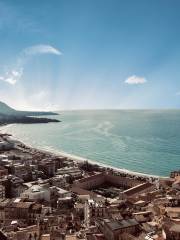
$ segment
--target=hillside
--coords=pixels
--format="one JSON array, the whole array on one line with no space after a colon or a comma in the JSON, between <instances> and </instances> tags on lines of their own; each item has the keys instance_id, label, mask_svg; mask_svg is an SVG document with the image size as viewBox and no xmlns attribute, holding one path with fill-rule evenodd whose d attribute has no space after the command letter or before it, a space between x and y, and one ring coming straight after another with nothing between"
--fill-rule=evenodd
<instances>
[{"instance_id":1,"label":"hillside","mask_svg":"<svg viewBox=\"0 0 180 240\"><path fill-rule=\"evenodd\" d=\"M15 115L17 111L10 107L6 104L2 102L0 102L0 114L11 115Z\"/></svg>"},{"instance_id":2,"label":"hillside","mask_svg":"<svg viewBox=\"0 0 180 240\"><path fill-rule=\"evenodd\" d=\"M38 116L53 115L59 115L56 113L52 112L32 111L18 111L12 108L5 103L0 101L0 114L10 115L21 116Z\"/></svg>"},{"instance_id":3,"label":"hillside","mask_svg":"<svg viewBox=\"0 0 180 240\"><path fill-rule=\"evenodd\" d=\"M0 102L0 125L16 123L42 123L57 122L61 122L58 120L49 118L39 117L40 116L54 115L58 115L57 113L49 112L42 112L24 111L18 111L8 106L6 103Z\"/></svg>"}]
</instances>

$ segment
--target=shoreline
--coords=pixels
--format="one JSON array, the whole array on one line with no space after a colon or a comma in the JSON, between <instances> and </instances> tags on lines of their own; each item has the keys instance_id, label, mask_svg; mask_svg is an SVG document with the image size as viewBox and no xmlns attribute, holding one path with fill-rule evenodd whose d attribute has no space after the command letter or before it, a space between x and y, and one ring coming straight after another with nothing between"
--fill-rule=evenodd
<instances>
[{"instance_id":1,"label":"shoreline","mask_svg":"<svg viewBox=\"0 0 180 240\"><path fill-rule=\"evenodd\" d=\"M35 147L30 144L25 142L13 135L8 133L8 131L7 131L2 134L9 134L13 140L14 140L33 150L51 155L57 156L60 157L66 157L68 160L73 161L80 164L80 163L87 162L93 165L95 165L101 168L103 167L103 168L111 170L124 174L130 175L136 177L141 177L159 179L167 179L168 177L169 176L152 175L154 174L143 173L130 170L124 168L114 167L110 165L98 162L94 160L79 156L68 153L61 151L56 150L50 147L49 148L51 149L47 149L43 147L37 146L39 147ZM15 125L13 124L10 124L6 125L0 126L0 134L1 134L3 129L7 129L10 125Z\"/></svg>"}]
</instances>

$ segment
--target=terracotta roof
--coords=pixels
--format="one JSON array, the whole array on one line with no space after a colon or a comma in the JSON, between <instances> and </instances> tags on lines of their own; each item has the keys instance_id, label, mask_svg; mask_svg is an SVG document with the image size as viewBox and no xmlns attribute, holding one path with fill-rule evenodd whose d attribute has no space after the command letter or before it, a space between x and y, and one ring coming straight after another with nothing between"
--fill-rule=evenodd
<instances>
[{"instance_id":1,"label":"terracotta roof","mask_svg":"<svg viewBox=\"0 0 180 240\"><path fill-rule=\"evenodd\" d=\"M128 196L130 196L136 193L140 192L153 186L154 185L148 182L147 183L143 183L134 187L131 188L124 191L124 195L125 194Z\"/></svg>"},{"instance_id":2,"label":"terracotta roof","mask_svg":"<svg viewBox=\"0 0 180 240\"><path fill-rule=\"evenodd\" d=\"M98 195L96 194L95 193L81 188L77 187L73 187L72 186L71 191L79 195L88 195L96 197Z\"/></svg>"},{"instance_id":3,"label":"terracotta roof","mask_svg":"<svg viewBox=\"0 0 180 240\"><path fill-rule=\"evenodd\" d=\"M18 202L16 206L18 208L27 209L25 208L30 208L30 206L34 203L32 202Z\"/></svg>"},{"instance_id":4,"label":"terracotta roof","mask_svg":"<svg viewBox=\"0 0 180 240\"><path fill-rule=\"evenodd\" d=\"M180 224L173 224L170 228L169 230L173 232L177 232L180 233Z\"/></svg>"},{"instance_id":5,"label":"terracotta roof","mask_svg":"<svg viewBox=\"0 0 180 240\"><path fill-rule=\"evenodd\" d=\"M120 229L127 228L133 226L137 226L139 223L134 219L127 219L129 220L114 221L116 220L110 221L105 221L105 222L109 227L112 231L114 231Z\"/></svg>"},{"instance_id":6,"label":"terracotta roof","mask_svg":"<svg viewBox=\"0 0 180 240\"><path fill-rule=\"evenodd\" d=\"M43 207L41 206L43 205L37 203L33 204L31 209L34 210L39 210Z\"/></svg>"}]
</instances>

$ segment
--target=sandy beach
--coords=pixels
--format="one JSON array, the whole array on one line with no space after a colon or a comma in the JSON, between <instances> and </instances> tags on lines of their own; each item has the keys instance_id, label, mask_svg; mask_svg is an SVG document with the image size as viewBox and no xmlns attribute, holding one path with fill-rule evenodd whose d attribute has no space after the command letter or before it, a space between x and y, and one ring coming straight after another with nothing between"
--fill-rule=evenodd
<instances>
[{"instance_id":1,"label":"sandy beach","mask_svg":"<svg viewBox=\"0 0 180 240\"><path fill-rule=\"evenodd\" d=\"M68 159L77 163L87 162L93 165L96 165L100 167L124 174L130 175L136 177L141 177L157 179L166 179L167 177L155 175L148 174L139 172L133 171L127 169L114 167L106 164L100 163L91 159L86 158L79 156L78 156L61 151L56 150L51 147L40 147L36 148L28 143L27 142L23 142L15 136L11 136L12 139L18 142L31 149L32 151L41 152L48 154L62 157L66 157ZM0 128L0 132L8 134L8 127L11 125L7 125L5 126L1 126Z\"/></svg>"}]
</instances>

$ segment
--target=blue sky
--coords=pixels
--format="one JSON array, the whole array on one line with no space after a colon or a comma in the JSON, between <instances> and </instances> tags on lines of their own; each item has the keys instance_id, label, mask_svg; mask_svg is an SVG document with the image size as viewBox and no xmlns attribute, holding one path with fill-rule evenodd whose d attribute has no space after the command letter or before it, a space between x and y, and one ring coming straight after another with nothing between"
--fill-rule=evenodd
<instances>
[{"instance_id":1,"label":"blue sky","mask_svg":"<svg viewBox=\"0 0 180 240\"><path fill-rule=\"evenodd\" d=\"M55 0L51 1L41 0L37 1L11 0L0 1L0 98L12 106L21 109L84 109L139 108L180 108L180 73L179 69L180 61L180 0L174 0L85 0Z\"/></svg>"}]
</instances>

